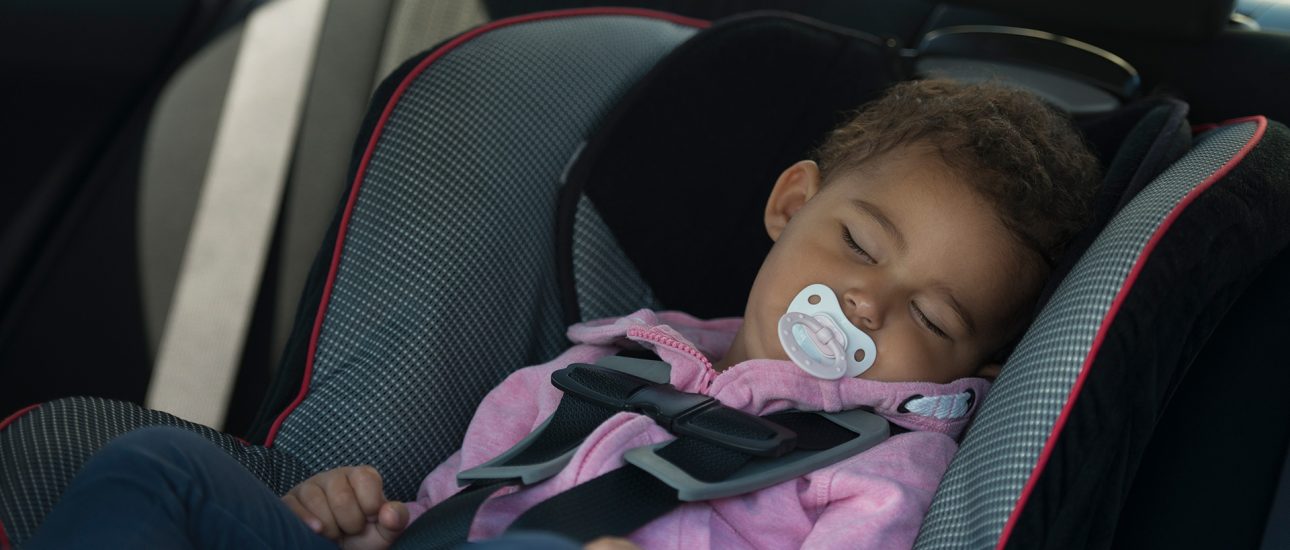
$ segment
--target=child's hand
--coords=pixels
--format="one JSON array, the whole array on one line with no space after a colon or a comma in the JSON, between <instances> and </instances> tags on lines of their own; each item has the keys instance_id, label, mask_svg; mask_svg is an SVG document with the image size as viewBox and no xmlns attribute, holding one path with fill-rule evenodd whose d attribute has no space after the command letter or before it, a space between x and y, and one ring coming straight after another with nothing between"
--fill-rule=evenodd
<instances>
[{"instance_id":1,"label":"child's hand","mask_svg":"<svg viewBox=\"0 0 1290 550\"><path fill-rule=\"evenodd\" d=\"M602 537L588 543L584 546L584 550L641 550L639 546L626 539L614 537Z\"/></svg>"},{"instance_id":2,"label":"child's hand","mask_svg":"<svg viewBox=\"0 0 1290 550\"><path fill-rule=\"evenodd\" d=\"M282 499L293 512L313 530L349 549L384 549L391 545L408 523L409 514L403 503L385 501L380 474L371 466L335 468L318 474L295 486Z\"/></svg>"}]
</instances>

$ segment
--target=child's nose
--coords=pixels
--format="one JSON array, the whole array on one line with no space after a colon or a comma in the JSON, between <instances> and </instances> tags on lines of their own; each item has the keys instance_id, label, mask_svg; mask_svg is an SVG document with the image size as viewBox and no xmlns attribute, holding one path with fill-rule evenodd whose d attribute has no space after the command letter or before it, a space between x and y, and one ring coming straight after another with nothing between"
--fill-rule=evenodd
<instances>
[{"instance_id":1,"label":"child's nose","mask_svg":"<svg viewBox=\"0 0 1290 550\"><path fill-rule=\"evenodd\" d=\"M885 315L885 307L877 292L872 289L850 288L843 294L842 305L849 321L858 328L868 331L880 329Z\"/></svg>"}]
</instances>

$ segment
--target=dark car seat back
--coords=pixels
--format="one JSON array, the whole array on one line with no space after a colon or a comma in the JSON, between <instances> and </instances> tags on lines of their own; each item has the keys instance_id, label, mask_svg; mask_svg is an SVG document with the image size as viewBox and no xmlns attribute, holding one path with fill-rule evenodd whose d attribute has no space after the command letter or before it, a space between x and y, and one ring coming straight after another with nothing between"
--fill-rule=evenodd
<instances>
[{"instance_id":1,"label":"dark car seat back","mask_svg":"<svg viewBox=\"0 0 1290 550\"><path fill-rule=\"evenodd\" d=\"M518 366L547 360L563 349L565 321L625 313L644 306L684 309L701 316L737 315L769 241L757 222L765 194L781 168L806 154L841 115L905 76L885 41L792 18L748 17L725 22L686 43L703 23L633 10L584 10L506 20L468 32L406 63L380 87L355 150L350 186L314 265L279 375L261 415L254 446L131 404L77 398L47 403L0 423L0 521L16 545L29 536L83 460L109 437L145 424L183 424L217 440L279 494L314 471L342 464L371 463L382 469L390 498L411 499L425 474L454 450L482 394ZM1143 155L1118 153L1124 143L1174 143L1179 124L1142 124L1155 105L1112 112L1103 123L1133 129L1128 138L1108 131L1097 146L1105 161L1139 165L1108 171L1153 180L1107 226L1017 349L987 406L995 419L970 431L924 530L924 546L994 545L1018 501L1065 503L1068 483L1021 495L1016 480L1030 476L1053 428L1054 408L1077 389L1091 328L1153 312L1156 295L1136 289L1178 286L1198 296L1239 292L1242 277L1285 245L1280 231L1259 216L1212 228L1198 211L1232 177L1242 176L1240 192L1255 197L1271 194L1262 212L1287 211L1267 179L1228 161L1267 158L1269 136L1284 140L1285 127L1250 121L1219 129L1161 177ZM1215 235L1244 235L1258 242L1259 254L1225 253L1222 273L1164 270L1145 288L1150 268L1140 272L1129 296L1138 306L1105 307L1105 294L1124 295L1124 265L1176 265L1158 251ZM1195 348L1161 338L1122 350L1104 343L1087 360L1122 365L1143 360L1171 365ZM995 470L988 452L1002 441L1013 441L1014 452ZM1187 215L1159 215L1189 185ZM1176 317L1183 329L1196 323L1197 311L1183 309ZM1060 442L1086 420L1070 420ZM1157 411L1161 402L1146 400L1141 410ZM785 85L783 75L796 76L800 89ZM1033 424L1006 425L1016 414Z\"/></svg>"}]
</instances>

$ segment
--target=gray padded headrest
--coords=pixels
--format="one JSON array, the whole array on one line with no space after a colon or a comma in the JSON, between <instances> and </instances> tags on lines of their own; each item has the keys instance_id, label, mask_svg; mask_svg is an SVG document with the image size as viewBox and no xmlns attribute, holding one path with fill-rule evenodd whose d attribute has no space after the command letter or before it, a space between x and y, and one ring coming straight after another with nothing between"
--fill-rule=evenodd
<instances>
[{"instance_id":1,"label":"gray padded headrest","mask_svg":"<svg viewBox=\"0 0 1290 550\"><path fill-rule=\"evenodd\" d=\"M1006 542L1024 506L1054 507L1056 502L1083 500L1081 510L1100 505L1091 498L1071 497L1072 490L1035 492L1036 481L1049 464L1058 436L1073 428L1082 433L1110 430L1105 426L1088 426L1089 422L1067 423L1071 406L1089 388L1084 385L1091 366L1098 360L1108 334L1122 318L1133 336L1116 335L1113 342L1119 346L1116 367L1144 369L1146 364L1124 366L1130 348L1155 357L1184 347L1184 338L1159 335L1159 327L1175 320L1158 319L1154 312L1122 310L1127 297L1140 290L1134 286L1145 266L1162 265L1171 269L1179 263L1179 255L1155 254L1159 243L1181 240L1200 251L1199 235L1170 230L1190 207L1223 188L1229 173L1259 144L1268 122L1258 117L1218 129L1199 140L1188 154L1157 177L1109 222L1042 310L1003 369L940 486L917 541L916 548L983 548ZM1200 265L1246 263L1257 270L1258 255L1228 248L1229 259L1208 254ZM1276 252L1284 232L1257 221L1253 227L1270 234L1266 236L1247 236L1261 242L1260 254ZM1124 425L1123 407L1117 398L1094 404L1106 421ZM1178 278L1202 279L1204 273L1186 268L1165 284L1180 293L1191 292ZM1097 450L1120 457L1130 452L1120 437ZM1092 474L1098 481L1097 467L1087 462L1078 480L1073 473L1062 483L1076 483ZM1187 302L1208 300L1203 294L1162 298ZM1205 227L1206 208L1193 208L1202 222ZM1238 217L1263 218L1252 213L1227 213ZM1270 202L1266 210L1275 213L1281 202ZM1155 317L1155 327L1142 327ZM1066 472L1081 466L1065 464ZM1105 510L1113 519L1116 509Z\"/></svg>"}]
</instances>

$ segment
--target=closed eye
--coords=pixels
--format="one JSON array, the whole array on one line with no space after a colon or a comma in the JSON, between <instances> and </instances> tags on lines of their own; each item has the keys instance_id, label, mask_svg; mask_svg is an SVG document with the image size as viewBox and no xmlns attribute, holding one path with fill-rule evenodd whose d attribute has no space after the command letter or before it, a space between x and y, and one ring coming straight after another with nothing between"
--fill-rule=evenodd
<instances>
[{"instance_id":1,"label":"closed eye","mask_svg":"<svg viewBox=\"0 0 1290 550\"><path fill-rule=\"evenodd\" d=\"M842 228L843 238L847 245L859 255L868 263L876 263L876 260L865 250L857 244L848 228L844 225Z\"/></svg>"},{"instance_id":2,"label":"closed eye","mask_svg":"<svg viewBox=\"0 0 1290 550\"><path fill-rule=\"evenodd\" d=\"M933 323L921 310L916 303L911 302L910 307L918 322L938 337L949 340L948 334Z\"/></svg>"}]
</instances>

